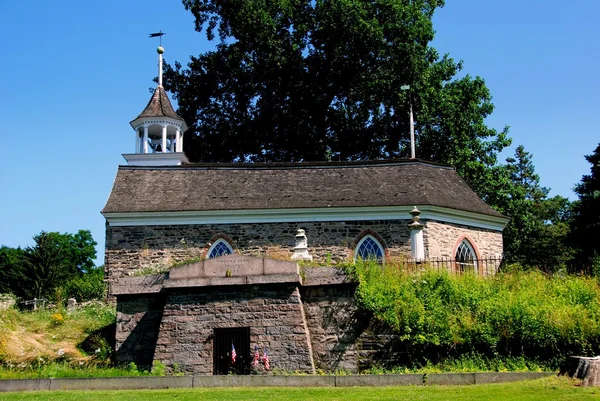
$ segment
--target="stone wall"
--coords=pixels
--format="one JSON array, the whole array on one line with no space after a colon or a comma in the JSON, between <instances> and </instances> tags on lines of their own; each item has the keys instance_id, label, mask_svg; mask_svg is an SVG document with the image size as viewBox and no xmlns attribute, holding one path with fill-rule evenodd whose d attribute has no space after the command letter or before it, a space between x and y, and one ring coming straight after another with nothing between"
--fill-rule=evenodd
<instances>
[{"instance_id":1,"label":"stone wall","mask_svg":"<svg viewBox=\"0 0 600 401\"><path fill-rule=\"evenodd\" d=\"M454 259L457 245L459 241L466 237L475 249L478 257L482 259L493 258L501 258L503 253L503 243L502 232L471 227L455 224L430 220L424 222L424 242L426 253L426 258L447 258Z\"/></svg>"},{"instance_id":2,"label":"stone wall","mask_svg":"<svg viewBox=\"0 0 600 401\"><path fill-rule=\"evenodd\" d=\"M298 289L292 285L272 285L266 286L225 287L209 288L194 292L178 292L167 295L155 352L155 359L170 367L176 363L184 372L198 374L213 374L213 351L214 329L223 328L250 327L250 344L268 348L272 369L313 373L314 368L310 346L309 335L303 316L302 303ZM246 351L238 349L238 355Z\"/></svg>"},{"instance_id":3,"label":"stone wall","mask_svg":"<svg viewBox=\"0 0 600 401\"><path fill-rule=\"evenodd\" d=\"M206 288L201 291L137 296L118 296L116 359L119 363L135 362L138 366L149 368L154 360L162 362L169 370L175 366L187 373L211 375L213 371L213 330L217 328L249 327L251 348L256 344L261 348L269 347L271 369L290 372L296 371L312 373L313 368L327 372L344 371L355 372L373 365L396 366L402 359L397 337L389 327L375 320L370 313L358 309L354 300L355 283L337 285L322 285L297 288L292 285L282 285ZM238 354L246 351L237 348Z\"/></svg>"},{"instance_id":4,"label":"stone wall","mask_svg":"<svg viewBox=\"0 0 600 401\"><path fill-rule=\"evenodd\" d=\"M370 313L358 308L354 299L355 284L312 286L302 288L303 303L306 313L306 317L311 337L315 366L319 371L330 372L343 371L356 373L364 369L374 366L394 367L404 362L404 353L400 350L398 337L389 326L374 319Z\"/></svg>"},{"instance_id":5,"label":"stone wall","mask_svg":"<svg viewBox=\"0 0 600 401\"><path fill-rule=\"evenodd\" d=\"M410 255L409 232L407 226L409 220L381 221L315 222L297 223L284 223L195 225L139 226L113 227L107 224L106 237L105 267L109 283L140 270L164 270L176 263L187 259L204 257L212 242L224 235L232 244L236 252L247 255L289 260L293 252L296 231L299 227L305 229L308 239L309 252L317 263L335 263L353 258L353 246L355 242L364 231L369 229L377 233L383 241L390 258Z\"/></svg>"},{"instance_id":6,"label":"stone wall","mask_svg":"<svg viewBox=\"0 0 600 401\"><path fill-rule=\"evenodd\" d=\"M141 368L150 368L154 359L154 353L165 303L164 295L160 294L139 296L122 296L118 298L117 307L117 315L115 341L115 358L117 363L125 363L134 362Z\"/></svg>"}]
</instances>

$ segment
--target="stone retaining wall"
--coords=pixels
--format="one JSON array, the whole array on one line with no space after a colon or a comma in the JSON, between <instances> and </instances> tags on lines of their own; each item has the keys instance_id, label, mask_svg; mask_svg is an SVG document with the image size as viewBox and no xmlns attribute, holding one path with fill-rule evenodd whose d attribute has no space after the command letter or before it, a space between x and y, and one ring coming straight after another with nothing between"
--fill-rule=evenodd
<instances>
[{"instance_id":1,"label":"stone retaining wall","mask_svg":"<svg viewBox=\"0 0 600 401\"><path fill-rule=\"evenodd\" d=\"M0 380L0 392L54 390L109 390L144 389L189 388L224 387L341 387L368 386L393 386L441 384L445 385L456 384L470 385L519 381L539 379L556 375L556 372L508 372L504 373L430 374L366 375L322 376L318 375L304 376L268 376L258 375L237 376L233 375L227 376L137 377L75 378Z\"/></svg>"},{"instance_id":2,"label":"stone retaining wall","mask_svg":"<svg viewBox=\"0 0 600 401\"><path fill-rule=\"evenodd\" d=\"M213 374L213 329L250 327L250 344L269 348L272 369L280 371L301 371L311 373L314 367L321 372L333 372L340 370L355 372L371 367L375 360L381 366L396 366L404 357L399 351L397 335L386 325L372 318L371 314L358 309L353 296L356 284L351 283L298 287L289 284L212 287L194 291L178 290L153 300L152 295L118 296L116 359L122 363L135 362L138 366L150 367L153 360L161 362L169 369L176 369L192 374ZM238 349L238 353L252 351Z\"/></svg>"},{"instance_id":3,"label":"stone retaining wall","mask_svg":"<svg viewBox=\"0 0 600 401\"><path fill-rule=\"evenodd\" d=\"M118 344L122 344L125 338L140 346L128 347L133 351L143 346L148 353L151 348L154 360L159 361L170 368L175 364L184 372L196 374L213 374L213 330L217 328L250 327L250 343L268 347L273 366L281 370L313 373L313 364L309 341L309 336L302 312L302 303L298 289L292 285L271 285L265 286L225 287L207 288L199 292L178 292L167 294L163 310L160 314L160 324L153 341L149 338L155 334L147 334L157 326L140 330L135 328L133 322L145 320L156 324L159 314L149 309L145 315L138 311L145 306L150 307L146 296L119 298L120 309L117 319ZM118 359L124 362L137 360L138 354L117 350ZM124 310L128 310L134 314L127 317ZM141 334L144 338L136 339Z\"/></svg>"}]
</instances>

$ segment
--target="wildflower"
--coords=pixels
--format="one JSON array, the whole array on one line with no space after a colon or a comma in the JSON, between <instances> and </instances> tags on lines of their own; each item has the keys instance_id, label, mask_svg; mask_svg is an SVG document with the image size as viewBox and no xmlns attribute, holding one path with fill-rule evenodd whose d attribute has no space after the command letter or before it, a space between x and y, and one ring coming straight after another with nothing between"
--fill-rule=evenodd
<instances>
[{"instance_id":1,"label":"wildflower","mask_svg":"<svg viewBox=\"0 0 600 401\"><path fill-rule=\"evenodd\" d=\"M64 318L61 313L55 313L50 316L51 319L53 324L55 325L59 325L63 323L64 322Z\"/></svg>"}]
</instances>

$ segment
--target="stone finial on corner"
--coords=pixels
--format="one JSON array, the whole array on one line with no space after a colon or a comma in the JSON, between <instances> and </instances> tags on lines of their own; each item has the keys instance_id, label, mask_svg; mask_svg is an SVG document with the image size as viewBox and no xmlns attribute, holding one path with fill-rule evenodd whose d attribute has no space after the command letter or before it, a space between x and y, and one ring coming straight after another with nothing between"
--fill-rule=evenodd
<instances>
[{"instance_id":1,"label":"stone finial on corner","mask_svg":"<svg viewBox=\"0 0 600 401\"><path fill-rule=\"evenodd\" d=\"M409 212L412 216L412 221L408 226L410 230L418 230L423 229L423 225L419 222L420 220L420 216L421 212L415 205L412 210Z\"/></svg>"},{"instance_id":2,"label":"stone finial on corner","mask_svg":"<svg viewBox=\"0 0 600 401\"><path fill-rule=\"evenodd\" d=\"M420 222L420 211L416 206L409 212L412 216L412 222L408 224L410 232L411 248L411 258L415 261L423 261L425 257L423 234L423 230L424 226Z\"/></svg>"},{"instance_id":3,"label":"stone finial on corner","mask_svg":"<svg viewBox=\"0 0 600 401\"><path fill-rule=\"evenodd\" d=\"M308 252L307 238L304 230L299 228L295 237L295 242L294 253L291 257L292 260L308 260L312 262L313 258Z\"/></svg>"}]
</instances>

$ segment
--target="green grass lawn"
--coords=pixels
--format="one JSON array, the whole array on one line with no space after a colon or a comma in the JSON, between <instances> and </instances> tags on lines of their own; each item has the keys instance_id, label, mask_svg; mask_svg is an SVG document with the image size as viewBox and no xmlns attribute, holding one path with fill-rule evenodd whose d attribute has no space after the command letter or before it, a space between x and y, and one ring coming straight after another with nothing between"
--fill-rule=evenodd
<instances>
[{"instance_id":1,"label":"green grass lawn","mask_svg":"<svg viewBox=\"0 0 600 401\"><path fill-rule=\"evenodd\" d=\"M0 393L0 400L99 400L103 401L168 400L234 400L238 401L257 400L281 401L306 400L334 400L338 401L373 400L506 400L600 400L600 388L585 388L576 386L577 382L566 378L551 377L546 379L513 383L467 386L428 386L335 388L233 388L154 390L100 391L53 391Z\"/></svg>"}]
</instances>

